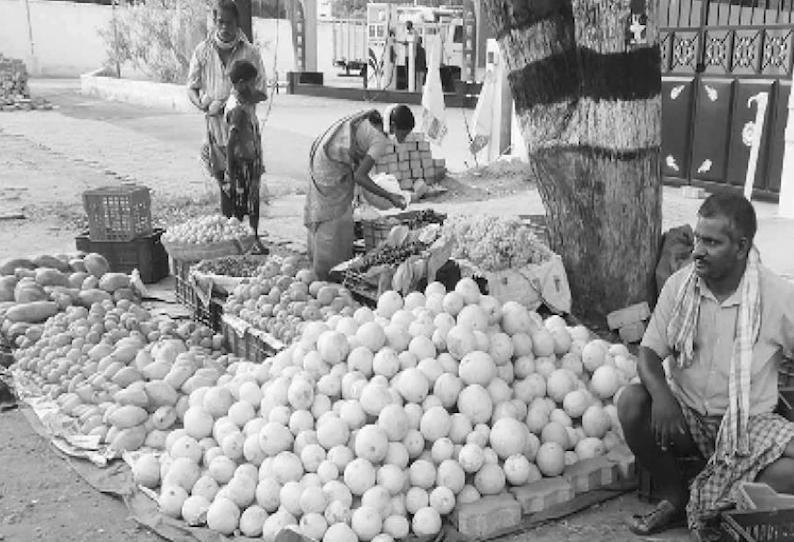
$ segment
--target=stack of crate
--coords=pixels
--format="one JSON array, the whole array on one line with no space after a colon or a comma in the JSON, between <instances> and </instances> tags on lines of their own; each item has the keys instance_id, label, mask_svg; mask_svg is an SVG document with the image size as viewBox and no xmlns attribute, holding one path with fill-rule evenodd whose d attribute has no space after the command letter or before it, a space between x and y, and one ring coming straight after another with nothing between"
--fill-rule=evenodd
<instances>
[{"instance_id":1,"label":"stack of crate","mask_svg":"<svg viewBox=\"0 0 794 542\"><path fill-rule=\"evenodd\" d=\"M46 109L51 109L51 105L46 100L40 99L31 99L28 86L28 76L25 64L21 60L8 58L0 54L0 110L8 111L19 110Z\"/></svg>"},{"instance_id":2,"label":"stack of crate","mask_svg":"<svg viewBox=\"0 0 794 542\"><path fill-rule=\"evenodd\" d=\"M76 237L76 248L81 251L99 253L107 259L112 271L128 273L137 268L144 283L157 282L168 275L168 257L160 239L164 231L152 229L150 193L147 187L131 184L123 184L88 190L83 193L83 204L88 217L89 231Z\"/></svg>"},{"instance_id":3,"label":"stack of crate","mask_svg":"<svg viewBox=\"0 0 794 542\"><path fill-rule=\"evenodd\" d=\"M377 161L374 169L375 173L387 173L397 178L403 190L412 190L417 183L421 181L428 185L432 184L444 178L446 171L445 159L434 159L431 152L430 145L423 133L411 133L403 143L392 143L384 156Z\"/></svg>"}]
</instances>

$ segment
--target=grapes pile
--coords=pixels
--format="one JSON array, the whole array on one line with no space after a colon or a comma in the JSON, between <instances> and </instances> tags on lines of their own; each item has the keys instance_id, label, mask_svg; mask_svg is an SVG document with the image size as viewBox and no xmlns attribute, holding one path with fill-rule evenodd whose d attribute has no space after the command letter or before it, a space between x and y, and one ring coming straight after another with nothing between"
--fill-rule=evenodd
<instances>
[{"instance_id":1,"label":"grapes pile","mask_svg":"<svg viewBox=\"0 0 794 542\"><path fill-rule=\"evenodd\" d=\"M366 254L356 261L351 267L354 270L363 272L374 266L383 264L390 265L402 263L409 257L420 253L428 247L428 245L417 240L413 240L398 248L382 246Z\"/></svg>"},{"instance_id":2,"label":"grapes pile","mask_svg":"<svg viewBox=\"0 0 794 542\"><path fill-rule=\"evenodd\" d=\"M193 267L195 271L208 274L223 275L235 277L250 277L256 275L259 269L267 260L269 256L257 255L244 255L240 256L228 256L203 260Z\"/></svg>"}]
</instances>

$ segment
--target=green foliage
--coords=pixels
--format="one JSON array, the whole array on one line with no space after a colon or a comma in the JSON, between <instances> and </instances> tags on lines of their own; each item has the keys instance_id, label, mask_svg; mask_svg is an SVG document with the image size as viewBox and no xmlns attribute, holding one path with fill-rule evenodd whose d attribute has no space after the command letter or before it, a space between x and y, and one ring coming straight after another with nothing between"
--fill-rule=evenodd
<instances>
[{"instance_id":1,"label":"green foliage","mask_svg":"<svg viewBox=\"0 0 794 542\"><path fill-rule=\"evenodd\" d=\"M206 0L151 0L145 3L117 6L114 10L114 15L108 27L99 31L107 46L109 62L110 66L120 66L131 65L160 82L173 83L183 83L186 77L193 48L197 42L196 37L206 35L206 21L208 10Z\"/></svg>"}]
</instances>

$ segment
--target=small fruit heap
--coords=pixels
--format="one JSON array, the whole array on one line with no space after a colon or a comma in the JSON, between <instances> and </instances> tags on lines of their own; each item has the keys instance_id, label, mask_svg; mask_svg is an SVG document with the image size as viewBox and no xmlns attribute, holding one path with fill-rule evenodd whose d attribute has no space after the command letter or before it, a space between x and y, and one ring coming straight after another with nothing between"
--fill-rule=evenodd
<instances>
[{"instance_id":1,"label":"small fruit heap","mask_svg":"<svg viewBox=\"0 0 794 542\"><path fill-rule=\"evenodd\" d=\"M133 300L137 297L131 286L131 280L128 275L110 272L110 267L106 259L98 254L93 253L83 256L41 256L33 259L19 258L8 260L0 265L0 319L3 335L10 344L25 347L41 335L41 324L54 315L72 305L88 307L96 301L108 299L119 300Z\"/></svg>"},{"instance_id":2,"label":"small fruit heap","mask_svg":"<svg viewBox=\"0 0 794 542\"><path fill-rule=\"evenodd\" d=\"M529 264L537 264L545 261L552 257L553 253L534 233L525 223L517 218L479 215L459 215L448 218L443 225L442 235L453 243L452 258L466 260L482 271L498 271L511 268L519 268Z\"/></svg>"},{"instance_id":3,"label":"small fruit heap","mask_svg":"<svg viewBox=\"0 0 794 542\"><path fill-rule=\"evenodd\" d=\"M73 427L79 433L96 436L114 452L137 450L140 446L162 449L171 428L181 420L187 408L187 395L199 387L214 386L225 370L228 360L220 351L222 337L213 335L209 328L191 323L178 325L166 316L152 317L145 309L130 301L105 299L91 304L89 308L74 305L47 320L38 338L15 352L16 368L28 380L38 385L42 392L55 399L62 413L74 418Z\"/></svg>"},{"instance_id":4,"label":"small fruit heap","mask_svg":"<svg viewBox=\"0 0 794 542\"><path fill-rule=\"evenodd\" d=\"M251 277L256 275L261 267L267 260L266 256L248 255L238 255L236 256L227 256L203 260L192 266L192 269L200 273L206 274L223 275L234 277Z\"/></svg>"},{"instance_id":5,"label":"small fruit heap","mask_svg":"<svg viewBox=\"0 0 794 542\"><path fill-rule=\"evenodd\" d=\"M248 224L240 221L235 217L226 218L220 215L208 215L191 219L168 229L163 235L163 241L170 243L179 243L200 245L235 240L253 235L253 232Z\"/></svg>"},{"instance_id":6,"label":"small fruit heap","mask_svg":"<svg viewBox=\"0 0 794 542\"><path fill-rule=\"evenodd\" d=\"M142 455L132 470L139 484L158 489L161 512L225 534L238 533L271 541L284 526L295 525L305 535L324 542L391 541L413 535L434 536L457 504L475 502L482 496L499 494L508 487L560 475L566 466L604 453L621 440L613 401L622 386L636 377L634 361L624 347L592 339L583 326L570 327L558 316L545 320L514 302L503 304L480 293L475 282L464 278L451 293L438 283L403 297L391 290L382 294L375 311L365 308L306 324L298 342L261 364L234 362L215 387L199 388L190 393L183 428L170 433L163 456Z\"/></svg>"},{"instance_id":7,"label":"small fruit heap","mask_svg":"<svg viewBox=\"0 0 794 542\"><path fill-rule=\"evenodd\" d=\"M351 315L356 305L349 291L337 284L315 280L315 275L311 270L299 267L301 259L294 255L283 259L277 256L271 256L252 279L236 287L228 299L224 308L224 313L239 317L256 328L268 332L281 341L288 344L300 336L305 322L320 320L335 314Z\"/></svg>"}]
</instances>

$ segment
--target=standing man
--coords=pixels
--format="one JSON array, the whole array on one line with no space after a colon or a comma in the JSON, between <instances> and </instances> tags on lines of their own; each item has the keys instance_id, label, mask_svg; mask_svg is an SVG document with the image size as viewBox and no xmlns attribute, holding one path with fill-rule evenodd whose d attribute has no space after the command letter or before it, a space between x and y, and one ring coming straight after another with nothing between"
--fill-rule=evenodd
<instances>
[{"instance_id":1,"label":"standing man","mask_svg":"<svg viewBox=\"0 0 794 542\"><path fill-rule=\"evenodd\" d=\"M632 531L643 536L664 530L686 518L694 540L714 540L712 520L719 511L736 503L738 482L764 482L780 492L794 493L794 424L774 413L778 400L778 366L783 357L794 352L794 286L761 265L753 240L757 226L755 212L750 202L738 193L711 194L699 208L692 263L672 275L664 285L639 351L638 368L641 383L627 386L618 398L618 415L628 444L640 465L649 471L659 490L661 502L647 514L633 517L629 525ZM698 456L708 462L688 488L676 458ZM667 380L662 362L669 357L670 374Z\"/></svg>"},{"instance_id":2,"label":"standing man","mask_svg":"<svg viewBox=\"0 0 794 542\"><path fill-rule=\"evenodd\" d=\"M242 60L250 62L258 72L253 84L254 92L250 99L255 103L266 100L267 79L259 50L249 42L239 26L239 11L233 0L218 0L213 9L214 28L206 39L197 46L191 59L187 81L188 97L193 104L206 115L206 139L202 151L202 158L211 174L217 180L220 190L220 204L223 215L229 218L235 214L234 196L231 192L231 184L224 179L227 168L227 146L229 127L224 113L226 103L232 91L232 83L228 72L234 62Z\"/></svg>"},{"instance_id":3,"label":"standing man","mask_svg":"<svg viewBox=\"0 0 794 542\"><path fill-rule=\"evenodd\" d=\"M352 258L354 227L352 208L355 185L387 200L396 208L405 208L406 203L401 195L391 193L382 188L371 179L369 174L376 161L386 153L389 139L384 130L383 116L375 109L355 113L336 122L314 141L310 150L309 165L310 182L304 210L304 224L307 228L309 257L318 280L327 280L329 271L338 264ZM401 143L413 129L415 123L414 116L408 106L402 104L393 107L387 115L390 133Z\"/></svg>"},{"instance_id":4,"label":"standing man","mask_svg":"<svg viewBox=\"0 0 794 542\"><path fill-rule=\"evenodd\" d=\"M426 51L423 45L423 40L421 36L417 37L415 53L415 66L416 88L417 93L422 91L426 78L427 70L427 64Z\"/></svg>"}]
</instances>

